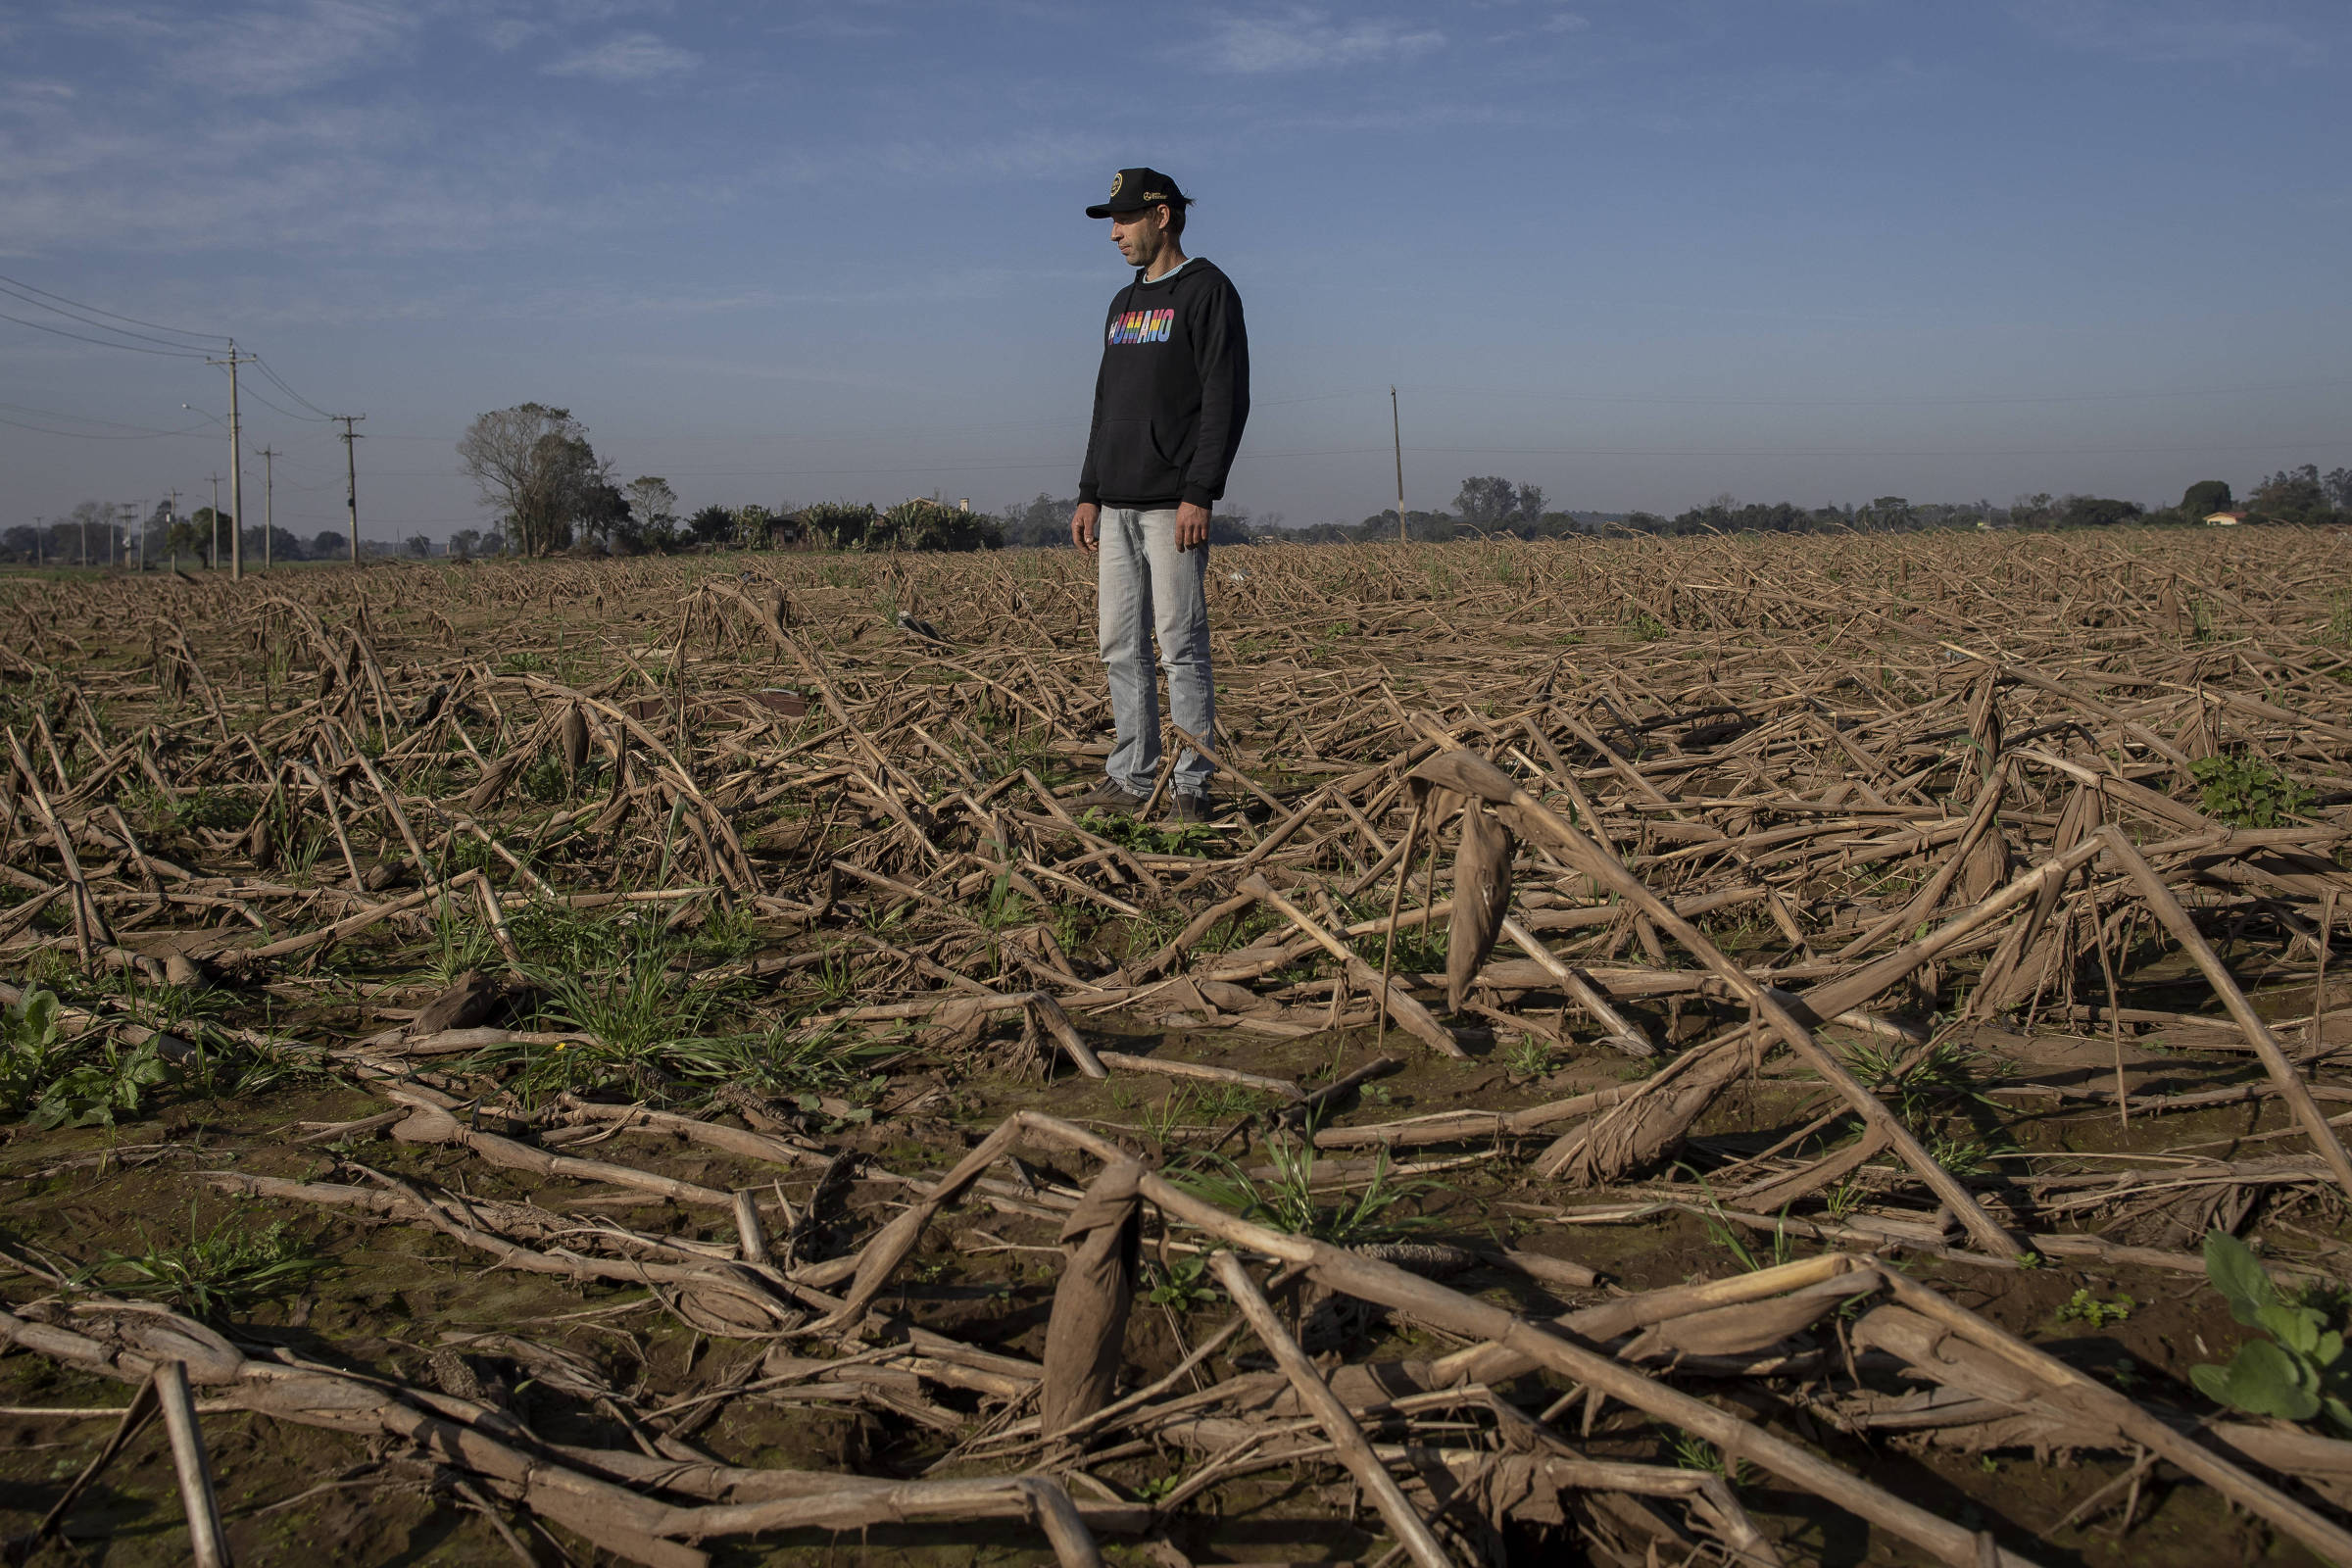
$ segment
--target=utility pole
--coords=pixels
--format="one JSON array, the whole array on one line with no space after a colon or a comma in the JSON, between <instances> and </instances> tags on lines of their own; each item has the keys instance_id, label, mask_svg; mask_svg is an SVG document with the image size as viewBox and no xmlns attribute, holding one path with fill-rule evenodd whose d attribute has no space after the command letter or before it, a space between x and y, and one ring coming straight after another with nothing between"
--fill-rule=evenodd
<instances>
[{"instance_id":1,"label":"utility pole","mask_svg":"<svg viewBox=\"0 0 2352 1568\"><path fill-rule=\"evenodd\" d=\"M1398 414L1396 387L1393 384L1391 388L1393 424L1393 439L1395 444L1397 501L1397 509L1399 516L1399 543L1408 542L1401 460L1400 422Z\"/></svg>"},{"instance_id":2,"label":"utility pole","mask_svg":"<svg viewBox=\"0 0 2352 1568\"><path fill-rule=\"evenodd\" d=\"M273 564L273 450L266 446L259 453L265 458L266 467L265 513L265 549L264 571L269 571Z\"/></svg>"},{"instance_id":3,"label":"utility pole","mask_svg":"<svg viewBox=\"0 0 2352 1568\"><path fill-rule=\"evenodd\" d=\"M241 496L241 466L237 367L256 357L238 355L232 338L226 360L207 360L209 364L227 365L230 378L229 435L231 464L231 510L235 519L230 531L232 580L242 580L241 533L243 518Z\"/></svg>"},{"instance_id":4,"label":"utility pole","mask_svg":"<svg viewBox=\"0 0 2352 1568\"><path fill-rule=\"evenodd\" d=\"M208 561L208 569L218 569L220 553L220 514L218 503L220 476L216 473L209 476L212 487L212 547Z\"/></svg>"},{"instance_id":5,"label":"utility pole","mask_svg":"<svg viewBox=\"0 0 2352 1568\"><path fill-rule=\"evenodd\" d=\"M365 418L366 415L329 416L344 423L345 429L341 436L347 451L347 500L349 514L351 563L356 566L361 561L359 526L356 498L356 440L362 438L353 429L354 423Z\"/></svg>"},{"instance_id":6,"label":"utility pole","mask_svg":"<svg viewBox=\"0 0 2352 1568\"><path fill-rule=\"evenodd\" d=\"M78 564L86 568L89 563L88 514L83 511L78 527L79 547Z\"/></svg>"},{"instance_id":7,"label":"utility pole","mask_svg":"<svg viewBox=\"0 0 2352 1568\"><path fill-rule=\"evenodd\" d=\"M36 567L43 565L43 560L45 537L45 517L36 515L35 546Z\"/></svg>"},{"instance_id":8,"label":"utility pole","mask_svg":"<svg viewBox=\"0 0 2352 1568\"><path fill-rule=\"evenodd\" d=\"M170 541L172 531L176 527L177 517L176 511L177 491L175 487L169 491L170 504L166 516L167 541ZM174 542L171 544L173 568L177 570L176 546ZM142 546L141 570L145 570L143 552L144 534L142 534Z\"/></svg>"}]
</instances>

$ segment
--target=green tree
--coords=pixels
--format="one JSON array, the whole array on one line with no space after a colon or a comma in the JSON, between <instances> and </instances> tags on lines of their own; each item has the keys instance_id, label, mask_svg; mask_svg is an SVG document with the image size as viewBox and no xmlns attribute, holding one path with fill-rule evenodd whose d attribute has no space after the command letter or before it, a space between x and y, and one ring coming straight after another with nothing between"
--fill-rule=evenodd
<instances>
[{"instance_id":1,"label":"green tree","mask_svg":"<svg viewBox=\"0 0 2352 1568\"><path fill-rule=\"evenodd\" d=\"M234 526L234 516L223 510L218 514L210 507L196 509L189 520L195 535L196 549L209 567L217 564L217 557L225 546L227 529Z\"/></svg>"},{"instance_id":2,"label":"green tree","mask_svg":"<svg viewBox=\"0 0 2352 1568\"><path fill-rule=\"evenodd\" d=\"M1544 514L1544 490L1531 484L1515 484L1500 476L1465 477L1459 488L1452 508L1463 523L1482 534L1535 525Z\"/></svg>"},{"instance_id":3,"label":"green tree","mask_svg":"<svg viewBox=\"0 0 2352 1568\"><path fill-rule=\"evenodd\" d=\"M2178 510L2189 520L2200 520L2217 512L2231 510L2234 504L2231 488L2225 480L2209 479L2196 482L2187 487Z\"/></svg>"},{"instance_id":4,"label":"green tree","mask_svg":"<svg viewBox=\"0 0 2352 1568\"><path fill-rule=\"evenodd\" d=\"M687 526L695 539L703 543L720 543L732 538L735 526L735 514L727 508L713 505L699 509L688 520Z\"/></svg>"},{"instance_id":5,"label":"green tree","mask_svg":"<svg viewBox=\"0 0 2352 1568\"><path fill-rule=\"evenodd\" d=\"M2250 497L2249 511L2267 519L2300 523L2325 521L2332 511L2316 466L2307 464L2295 468L2283 469L2266 478Z\"/></svg>"},{"instance_id":6,"label":"green tree","mask_svg":"<svg viewBox=\"0 0 2352 1568\"><path fill-rule=\"evenodd\" d=\"M2141 517L2142 508L2131 501L2081 495L2067 497L2066 505L2058 519L2061 527L2098 527L2111 526Z\"/></svg>"}]
</instances>

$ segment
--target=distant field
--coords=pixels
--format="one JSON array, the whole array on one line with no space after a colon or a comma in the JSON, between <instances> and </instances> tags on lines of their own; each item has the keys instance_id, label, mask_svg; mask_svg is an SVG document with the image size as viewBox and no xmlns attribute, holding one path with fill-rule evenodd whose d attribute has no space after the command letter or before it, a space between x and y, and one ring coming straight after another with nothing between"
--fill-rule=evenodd
<instances>
[{"instance_id":1,"label":"distant field","mask_svg":"<svg viewBox=\"0 0 2352 1568\"><path fill-rule=\"evenodd\" d=\"M2342 1329L2352 1166L2328 1119L2352 1102L2352 600L2339 534L2125 530L2074 533L1228 549L1211 560L1223 817L1207 828L1071 815L1110 743L1089 562L1068 551L315 565L271 574L0 574L9 814L0 899L7 1208L0 1514L30 1532L110 1434L154 1362L186 1362L238 1560L547 1562L1090 1561L1373 1563L1398 1542L1456 1560L2261 1564L2344 1560L2352 1431L2221 1407L2191 1378L2250 1342L2199 1256L2215 1228L2250 1240L2282 1293ZM182 1501L161 1426L134 1440L64 1517L66 1541L108 1564L186 1561Z\"/></svg>"}]
</instances>

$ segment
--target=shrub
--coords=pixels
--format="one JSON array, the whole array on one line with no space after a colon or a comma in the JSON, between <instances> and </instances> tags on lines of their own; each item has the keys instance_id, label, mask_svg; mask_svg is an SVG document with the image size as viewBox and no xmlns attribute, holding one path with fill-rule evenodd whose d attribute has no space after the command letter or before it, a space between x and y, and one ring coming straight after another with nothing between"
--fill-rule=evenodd
<instances>
[{"instance_id":1,"label":"shrub","mask_svg":"<svg viewBox=\"0 0 2352 1568\"><path fill-rule=\"evenodd\" d=\"M2258 758L2218 756L2194 760L2190 771L2201 786L2201 805L2206 813L2234 826L2256 828L2285 826L2287 818L2308 810L2313 801L2311 792Z\"/></svg>"}]
</instances>

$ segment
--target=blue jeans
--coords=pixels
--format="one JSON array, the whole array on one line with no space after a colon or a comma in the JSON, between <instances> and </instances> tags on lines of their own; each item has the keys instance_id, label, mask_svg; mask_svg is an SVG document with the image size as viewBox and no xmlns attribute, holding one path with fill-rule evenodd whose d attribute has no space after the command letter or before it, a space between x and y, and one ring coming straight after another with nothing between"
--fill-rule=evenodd
<instances>
[{"instance_id":1,"label":"blue jeans","mask_svg":"<svg viewBox=\"0 0 2352 1568\"><path fill-rule=\"evenodd\" d=\"M1117 740L1105 765L1109 780L1139 795L1152 792L1162 759L1153 640L1156 631L1159 665L1166 669L1171 716L1176 725L1215 749L1214 692L1205 592L1208 546L1181 552L1176 545L1176 509L1146 511L1105 506L1101 510L1099 540L1099 648L1106 668ZM1188 746L1176 762L1170 786L1176 794L1206 795L1212 774L1211 764Z\"/></svg>"}]
</instances>

